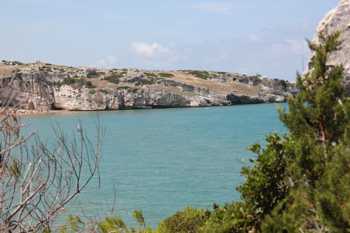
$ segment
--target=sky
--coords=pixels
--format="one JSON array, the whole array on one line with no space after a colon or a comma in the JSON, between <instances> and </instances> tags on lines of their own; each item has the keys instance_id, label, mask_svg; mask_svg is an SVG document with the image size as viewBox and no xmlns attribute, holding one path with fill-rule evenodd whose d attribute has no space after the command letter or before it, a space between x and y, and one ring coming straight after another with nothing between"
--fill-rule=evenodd
<instances>
[{"instance_id":1,"label":"sky","mask_svg":"<svg viewBox=\"0 0 350 233\"><path fill-rule=\"evenodd\" d=\"M38 61L75 66L89 66L103 68L137 68L166 70L185 69L199 69L264 75L273 78L294 80L297 72L303 70L309 56L305 38L313 38L317 25L330 9L337 5L338 0L142 0L0 0L0 59L30 62Z\"/></svg>"}]
</instances>

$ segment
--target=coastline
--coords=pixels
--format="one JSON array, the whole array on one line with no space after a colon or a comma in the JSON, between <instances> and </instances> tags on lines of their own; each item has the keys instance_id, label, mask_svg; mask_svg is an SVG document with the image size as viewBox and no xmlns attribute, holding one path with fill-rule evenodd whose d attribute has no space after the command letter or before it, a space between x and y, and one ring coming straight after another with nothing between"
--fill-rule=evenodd
<instances>
[{"instance_id":1,"label":"coastline","mask_svg":"<svg viewBox=\"0 0 350 233\"><path fill-rule=\"evenodd\" d=\"M272 79L259 75L250 75L226 72L190 70L164 71L157 71L126 69L101 69L61 66L39 62L33 63L26 63L3 61L0 65L0 86L1 92L0 101L19 108L20 115L33 115L55 113L57 109L70 111L106 111L132 109L194 107L204 107L249 104L260 103L281 102L294 92L294 84L284 80ZM13 96L9 104L8 96Z\"/></svg>"},{"instance_id":2,"label":"coastline","mask_svg":"<svg viewBox=\"0 0 350 233\"><path fill-rule=\"evenodd\" d=\"M75 112L77 111L59 110L52 110L44 111L34 110L30 110L11 108L0 108L0 114L3 114L4 111L7 111L11 113L16 113L17 116L38 116L42 115L59 114L67 114L70 112Z\"/></svg>"},{"instance_id":3,"label":"coastline","mask_svg":"<svg viewBox=\"0 0 350 233\"><path fill-rule=\"evenodd\" d=\"M18 116L35 116L56 115L64 115L81 113L102 112L114 112L125 111L136 110L134 111L141 110L148 110L173 109L190 109L207 108L228 107L239 106L254 105L275 104L282 104L287 102L285 101L283 102L271 102L251 103L241 104L223 105L201 106L194 106L188 107L190 106L168 107L157 107L141 108L137 107L133 108L126 108L114 110L68 110L64 109L60 110L49 110L45 111L35 110L28 110L22 109L8 108L8 110L13 111L15 111ZM4 111L5 108L0 108L0 112Z\"/></svg>"}]
</instances>

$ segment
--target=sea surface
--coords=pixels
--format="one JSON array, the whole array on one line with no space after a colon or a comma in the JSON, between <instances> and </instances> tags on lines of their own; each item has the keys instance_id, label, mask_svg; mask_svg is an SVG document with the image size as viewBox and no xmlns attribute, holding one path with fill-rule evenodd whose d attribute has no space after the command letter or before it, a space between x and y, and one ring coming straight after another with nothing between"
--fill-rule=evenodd
<instances>
[{"instance_id":1,"label":"sea surface","mask_svg":"<svg viewBox=\"0 0 350 233\"><path fill-rule=\"evenodd\" d=\"M264 143L264 136L271 132L286 132L278 118L277 108L285 105L268 104L225 107L170 109L142 110L133 110L110 112L90 112L44 115L27 117L24 119L29 131L36 130L41 137L49 143L53 139L52 126L59 125L68 135L82 125L94 139L95 135L97 122L100 121L105 131L102 144L102 158L100 166L101 183L99 188L96 178L79 198L67 207L65 214L78 214L90 217L101 217L110 214L114 208L114 214L123 217L127 223L132 224L131 212L136 209L144 212L147 223L153 226L166 217L187 206L206 208L211 208L213 203L223 203L239 200L240 196L235 188L244 181L240 173L242 166L249 166L249 159L256 157L247 150L248 146L255 143Z\"/></svg>"}]
</instances>

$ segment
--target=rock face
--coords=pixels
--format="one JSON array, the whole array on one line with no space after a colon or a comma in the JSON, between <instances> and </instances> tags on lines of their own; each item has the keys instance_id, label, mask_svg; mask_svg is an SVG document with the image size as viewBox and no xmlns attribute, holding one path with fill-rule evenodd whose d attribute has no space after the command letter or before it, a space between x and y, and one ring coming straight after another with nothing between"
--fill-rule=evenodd
<instances>
[{"instance_id":1,"label":"rock face","mask_svg":"<svg viewBox=\"0 0 350 233\"><path fill-rule=\"evenodd\" d=\"M185 70L181 71L147 71L132 69L121 69L103 70L83 68L78 68L41 63L24 64L19 62L13 62L3 61L0 65L0 104L5 105L16 106L22 109L41 111L58 110L69 110L84 111L153 108L186 107L217 106L240 104L272 102L283 102L293 89L293 85L286 81L269 79L258 76L251 76L233 73Z\"/></svg>"},{"instance_id":2,"label":"rock face","mask_svg":"<svg viewBox=\"0 0 350 233\"><path fill-rule=\"evenodd\" d=\"M48 82L43 74L39 72L37 73L27 74L19 72L11 76L0 79L0 103L2 106L6 105L17 106L21 109L34 110L43 111L47 111L52 109L55 102L54 97L54 91L53 87L50 82Z\"/></svg>"},{"instance_id":3,"label":"rock face","mask_svg":"<svg viewBox=\"0 0 350 233\"><path fill-rule=\"evenodd\" d=\"M340 49L331 55L329 63L332 65L343 65L346 71L347 77L345 81L349 91L350 89L350 0L341 0L336 8L330 11L320 23L317 29L317 35L321 34L328 35L338 31L341 33L341 37L342 43ZM315 42L319 41L318 40L316 35Z\"/></svg>"}]
</instances>

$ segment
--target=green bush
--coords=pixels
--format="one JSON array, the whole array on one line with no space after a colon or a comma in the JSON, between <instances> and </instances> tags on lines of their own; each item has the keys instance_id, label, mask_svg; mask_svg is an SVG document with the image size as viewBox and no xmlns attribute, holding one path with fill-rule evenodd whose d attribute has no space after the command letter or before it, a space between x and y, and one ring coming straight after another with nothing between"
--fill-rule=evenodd
<instances>
[{"instance_id":1,"label":"green bush","mask_svg":"<svg viewBox=\"0 0 350 233\"><path fill-rule=\"evenodd\" d=\"M99 90L101 93L108 94L109 92L109 91L105 89L101 89Z\"/></svg>"},{"instance_id":2,"label":"green bush","mask_svg":"<svg viewBox=\"0 0 350 233\"><path fill-rule=\"evenodd\" d=\"M112 83L118 84L120 83L120 79L126 76L128 71L127 69L122 69L124 70L112 70L110 74L108 76L104 77L104 80L106 80Z\"/></svg>"},{"instance_id":3,"label":"green bush","mask_svg":"<svg viewBox=\"0 0 350 233\"><path fill-rule=\"evenodd\" d=\"M206 79L215 78L219 76L218 73L205 71L195 70L184 70L184 72L192 75L198 78L208 80Z\"/></svg>"},{"instance_id":4,"label":"green bush","mask_svg":"<svg viewBox=\"0 0 350 233\"><path fill-rule=\"evenodd\" d=\"M91 89L90 91L89 89L89 94L93 95L96 94L96 90L95 89Z\"/></svg>"},{"instance_id":5,"label":"green bush","mask_svg":"<svg viewBox=\"0 0 350 233\"><path fill-rule=\"evenodd\" d=\"M89 88L94 88L95 87L92 83L91 81L85 81L83 82L86 87Z\"/></svg>"},{"instance_id":6,"label":"green bush","mask_svg":"<svg viewBox=\"0 0 350 233\"><path fill-rule=\"evenodd\" d=\"M187 208L182 211L178 212L174 215L164 220L160 223L158 228L157 231L159 233L195 233L199 232L200 228L204 225L210 214L206 211L200 209L188 208Z\"/></svg>"},{"instance_id":7,"label":"green bush","mask_svg":"<svg viewBox=\"0 0 350 233\"><path fill-rule=\"evenodd\" d=\"M116 88L119 90L128 90L133 88L134 87L126 86L120 86Z\"/></svg>"},{"instance_id":8,"label":"green bush","mask_svg":"<svg viewBox=\"0 0 350 233\"><path fill-rule=\"evenodd\" d=\"M142 211L135 210L133 213L134 220L139 224L139 228L129 228L121 218L114 216L106 217L98 221L92 221L84 222L80 217L76 216L69 216L65 225L59 227L59 233L80 233L84 232L105 233L157 233L146 225L145 219L143 215ZM53 232L48 229L44 233L49 233Z\"/></svg>"},{"instance_id":9,"label":"green bush","mask_svg":"<svg viewBox=\"0 0 350 233\"><path fill-rule=\"evenodd\" d=\"M127 227L123 220L117 217L108 217L98 223L98 226L99 232L104 233L109 233L113 232L118 233L124 233L129 232Z\"/></svg>"},{"instance_id":10,"label":"green bush","mask_svg":"<svg viewBox=\"0 0 350 233\"><path fill-rule=\"evenodd\" d=\"M174 77L174 74L170 73L166 73L162 72L157 74L160 76L158 77L166 78L170 78Z\"/></svg>"},{"instance_id":11,"label":"green bush","mask_svg":"<svg viewBox=\"0 0 350 233\"><path fill-rule=\"evenodd\" d=\"M88 69L87 72L87 78L96 78L98 75L98 73L96 69Z\"/></svg>"},{"instance_id":12,"label":"green bush","mask_svg":"<svg viewBox=\"0 0 350 233\"><path fill-rule=\"evenodd\" d=\"M105 80L115 84L119 84L120 80L118 79L122 78L118 75L115 74L108 76L103 79Z\"/></svg>"},{"instance_id":13,"label":"green bush","mask_svg":"<svg viewBox=\"0 0 350 233\"><path fill-rule=\"evenodd\" d=\"M144 75L149 78L156 78L159 76L155 73L151 72L144 72Z\"/></svg>"},{"instance_id":14,"label":"green bush","mask_svg":"<svg viewBox=\"0 0 350 233\"><path fill-rule=\"evenodd\" d=\"M264 216L270 213L277 204L287 196L289 190L289 186L287 178L287 168L288 160L293 157L293 152L288 148L293 148L295 146L290 138L286 137L282 137L276 134L271 134L266 139L267 144L263 150L259 144L251 146L250 150L257 154L257 158L254 162L254 167L246 167L242 169L242 173L246 178L245 183L238 188L244 201L252 210L252 216L253 216L257 225Z\"/></svg>"},{"instance_id":15,"label":"green bush","mask_svg":"<svg viewBox=\"0 0 350 233\"><path fill-rule=\"evenodd\" d=\"M235 202L231 204L227 204L223 207L215 206L213 211L211 211L209 219L205 223L197 233L229 233L233 232L238 233L244 233L248 232L252 229L253 221L253 217L249 208L242 202Z\"/></svg>"},{"instance_id":16,"label":"green bush","mask_svg":"<svg viewBox=\"0 0 350 233\"><path fill-rule=\"evenodd\" d=\"M60 86L63 85L67 85L72 86L78 88L80 88L84 86L88 88L94 88L94 86L91 81L89 81L83 78L66 78L61 82L55 84Z\"/></svg>"}]
</instances>

